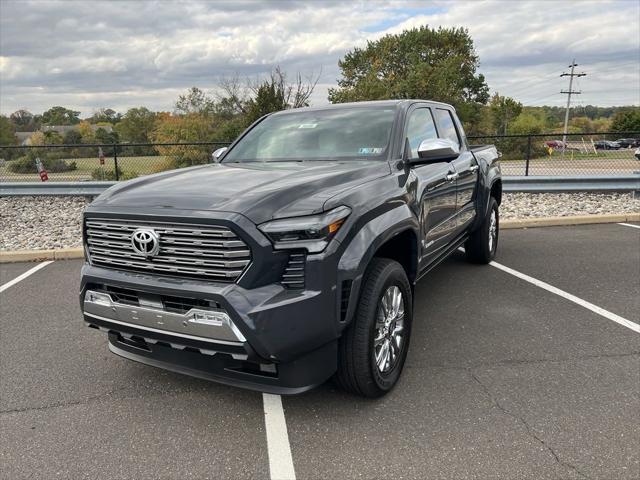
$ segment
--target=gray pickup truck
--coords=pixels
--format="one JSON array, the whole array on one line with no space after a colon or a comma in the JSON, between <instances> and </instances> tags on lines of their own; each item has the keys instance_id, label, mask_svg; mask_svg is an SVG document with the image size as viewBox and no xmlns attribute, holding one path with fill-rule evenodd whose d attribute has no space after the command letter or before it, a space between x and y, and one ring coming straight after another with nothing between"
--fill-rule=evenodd
<instances>
[{"instance_id":1,"label":"gray pickup truck","mask_svg":"<svg viewBox=\"0 0 640 480\"><path fill-rule=\"evenodd\" d=\"M272 393L291 394L303 392L333 377L343 389L368 397L380 396L391 390L399 379L408 350L413 318L414 286L419 279L463 245L469 262L488 263L496 254L502 186L498 154L494 146L469 146L454 109L447 104L418 100L398 100L333 105L284 111L265 116L248 128L229 148L215 151L213 164L165 172L118 184L97 198L84 212L83 227L86 262L82 270L80 301L86 325L108 332L110 351L132 360L211 380Z\"/></svg>"}]
</instances>

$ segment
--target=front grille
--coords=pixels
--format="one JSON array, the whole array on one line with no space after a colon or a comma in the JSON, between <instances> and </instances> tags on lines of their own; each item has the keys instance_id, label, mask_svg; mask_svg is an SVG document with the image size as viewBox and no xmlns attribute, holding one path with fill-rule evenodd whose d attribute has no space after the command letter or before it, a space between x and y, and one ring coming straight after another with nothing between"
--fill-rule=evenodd
<instances>
[{"instance_id":1,"label":"front grille","mask_svg":"<svg viewBox=\"0 0 640 480\"><path fill-rule=\"evenodd\" d=\"M288 263L282 276L281 282L284 287L290 289L303 289L305 285L305 273L306 253L291 253L289 257Z\"/></svg>"},{"instance_id":2,"label":"front grille","mask_svg":"<svg viewBox=\"0 0 640 480\"><path fill-rule=\"evenodd\" d=\"M126 220L102 218L88 218L85 222L85 237L91 263L97 266L117 269L219 281L231 283L237 279L251 261L251 253L249 247L232 231L225 226L181 223L171 224L160 222ZM156 256L146 257L133 250L130 236L139 228L153 229L159 237L160 248Z\"/></svg>"}]
</instances>

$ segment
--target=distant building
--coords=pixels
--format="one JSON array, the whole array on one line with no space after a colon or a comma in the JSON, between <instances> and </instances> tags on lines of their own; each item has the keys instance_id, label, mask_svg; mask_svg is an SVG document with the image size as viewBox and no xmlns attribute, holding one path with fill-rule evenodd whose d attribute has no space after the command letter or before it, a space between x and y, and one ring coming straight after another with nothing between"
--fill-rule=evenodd
<instances>
[{"instance_id":1,"label":"distant building","mask_svg":"<svg viewBox=\"0 0 640 480\"><path fill-rule=\"evenodd\" d=\"M77 125L66 125L56 126L44 125L38 130L44 133L49 132L56 132L62 136L64 136L68 131L78 130L79 126ZM19 145L30 145L29 138L37 131L29 131L27 132L16 132L15 135ZM113 126L109 125L99 125L91 124L90 126L94 133L99 129L104 129L107 133L111 133L113 130Z\"/></svg>"}]
</instances>

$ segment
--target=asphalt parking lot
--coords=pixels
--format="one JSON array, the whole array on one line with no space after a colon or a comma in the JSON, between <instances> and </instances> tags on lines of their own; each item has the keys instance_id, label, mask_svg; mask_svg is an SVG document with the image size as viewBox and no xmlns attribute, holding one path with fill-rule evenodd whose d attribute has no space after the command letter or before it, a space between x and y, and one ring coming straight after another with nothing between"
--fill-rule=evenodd
<instances>
[{"instance_id":1,"label":"asphalt parking lot","mask_svg":"<svg viewBox=\"0 0 640 480\"><path fill-rule=\"evenodd\" d=\"M455 255L417 285L411 346L403 378L393 393L373 402L342 393L330 383L300 396L282 398L292 462L297 479L335 478L524 479L639 479L640 467L640 333L611 319L617 316L637 324L640 318L640 228L615 224L502 231L497 262L608 311L609 317L495 267L468 265L461 254ZM278 446L269 446L262 395L170 373L124 360L108 352L106 335L82 326L77 297L81 261L53 262L4 290L0 299L0 477L5 478L269 478ZM7 285L35 264L4 264L0 266L0 285Z\"/></svg>"}]
</instances>

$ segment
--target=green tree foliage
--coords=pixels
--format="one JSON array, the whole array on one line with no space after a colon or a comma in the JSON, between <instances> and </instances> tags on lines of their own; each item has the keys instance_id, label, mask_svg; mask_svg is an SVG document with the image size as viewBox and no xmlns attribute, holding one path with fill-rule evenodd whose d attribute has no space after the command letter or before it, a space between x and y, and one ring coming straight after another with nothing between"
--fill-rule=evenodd
<instances>
[{"instance_id":1,"label":"green tree foliage","mask_svg":"<svg viewBox=\"0 0 640 480\"><path fill-rule=\"evenodd\" d=\"M24 132L35 131L40 128L41 115L35 115L28 111L23 109L14 112L10 115L10 119L16 128L16 131L20 131Z\"/></svg>"},{"instance_id":2,"label":"green tree foliage","mask_svg":"<svg viewBox=\"0 0 640 480\"><path fill-rule=\"evenodd\" d=\"M61 134L55 131L47 131L45 132L44 133L44 138L45 142L43 142L47 145L59 145L63 143L63 138Z\"/></svg>"},{"instance_id":3,"label":"green tree foliage","mask_svg":"<svg viewBox=\"0 0 640 480\"><path fill-rule=\"evenodd\" d=\"M612 131L621 132L640 132L640 108L634 107L626 110L618 111L613 117L611 125Z\"/></svg>"},{"instance_id":4,"label":"green tree foliage","mask_svg":"<svg viewBox=\"0 0 640 480\"><path fill-rule=\"evenodd\" d=\"M186 94L179 96L175 106L175 112L178 114L190 114L195 113L204 115L208 115L213 112L215 105L214 99L212 99L200 89L196 87L191 87Z\"/></svg>"},{"instance_id":5,"label":"green tree foliage","mask_svg":"<svg viewBox=\"0 0 640 480\"><path fill-rule=\"evenodd\" d=\"M497 92L491 99L489 105L489 109L492 125L496 134L506 134L508 127L520 114L523 108L522 104L510 97L500 96Z\"/></svg>"},{"instance_id":6,"label":"green tree foliage","mask_svg":"<svg viewBox=\"0 0 640 480\"><path fill-rule=\"evenodd\" d=\"M80 112L71 110L61 106L54 106L42 114L42 124L47 125L74 125L80 123L80 119L79 118Z\"/></svg>"},{"instance_id":7,"label":"green tree foliage","mask_svg":"<svg viewBox=\"0 0 640 480\"><path fill-rule=\"evenodd\" d=\"M305 79L298 73L293 83L288 81L286 73L278 66L271 73L269 77L250 86L251 96L245 103L246 119L247 126L259 118L267 114L278 111L294 108L298 108L309 106L309 99L318 81L319 77L314 78L310 77Z\"/></svg>"},{"instance_id":8,"label":"green tree foliage","mask_svg":"<svg viewBox=\"0 0 640 480\"><path fill-rule=\"evenodd\" d=\"M144 107L130 108L122 118L115 128L121 140L132 143L145 143L150 142L151 136L154 129L157 114Z\"/></svg>"},{"instance_id":9,"label":"green tree foliage","mask_svg":"<svg viewBox=\"0 0 640 480\"><path fill-rule=\"evenodd\" d=\"M480 106L489 100L489 89L482 74L475 74L480 62L473 46L473 42L465 28L442 28L434 29L424 26L419 28L408 30L396 35L387 35L378 40L368 42L366 48L355 48L339 61L342 78L338 80L338 88L329 89L329 100L334 103L354 101L405 98L418 98L442 101L454 105L463 121L472 122L479 120Z\"/></svg>"},{"instance_id":10,"label":"green tree foliage","mask_svg":"<svg viewBox=\"0 0 640 480\"><path fill-rule=\"evenodd\" d=\"M122 115L114 110L110 108L101 108L96 110L92 116L87 119L92 124L106 123L111 125L115 125L121 119Z\"/></svg>"},{"instance_id":11,"label":"green tree foliage","mask_svg":"<svg viewBox=\"0 0 640 480\"><path fill-rule=\"evenodd\" d=\"M95 132L95 142L105 144L110 144L117 143L119 141L117 132L113 131L109 132L106 128L97 128Z\"/></svg>"},{"instance_id":12,"label":"green tree foliage","mask_svg":"<svg viewBox=\"0 0 640 480\"><path fill-rule=\"evenodd\" d=\"M73 129L75 130L70 130L65 133L63 137L63 143L67 145L72 145L81 144L82 142L82 137L81 133L77 130Z\"/></svg>"},{"instance_id":13,"label":"green tree foliage","mask_svg":"<svg viewBox=\"0 0 640 480\"><path fill-rule=\"evenodd\" d=\"M15 127L13 123L6 116L2 115L0 117L0 145L16 145Z\"/></svg>"}]
</instances>

